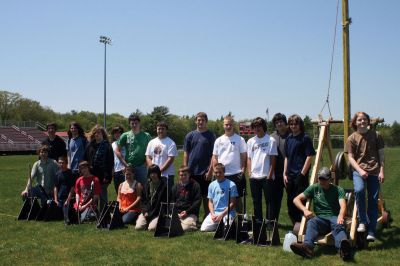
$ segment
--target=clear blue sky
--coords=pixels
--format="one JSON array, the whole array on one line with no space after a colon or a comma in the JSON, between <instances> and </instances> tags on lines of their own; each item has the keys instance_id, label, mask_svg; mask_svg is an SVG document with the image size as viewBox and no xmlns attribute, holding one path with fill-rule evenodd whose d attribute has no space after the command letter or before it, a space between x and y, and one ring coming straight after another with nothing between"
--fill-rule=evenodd
<instances>
[{"instance_id":1,"label":"clear blue sky","mask_svg":"<svg viewBox=\"0 0 400 266\"><path fill-rule=\"evenodd\" d=\"M231 111L239 119L263 116L268 107L271 115L276 112L306 114L316 118L324 103L327 91L337 0L305 0L253 1L223 0L93 1L23 1L15 0L0 2L0 89L19 93L59 112L75 110L103 112L103 79L104 47L99 41L99 35L111 36L114 45L107 47L107 111L126 115L137 109L145 113L151 112L154 106L164 105L169 107L171 113L182 115L206 111L213 120ZM350 15L353 21L350 31L352 113L362 110L373 116L384 117L387 122L399 121L400 47L400 0L350 0ZM334 118L343 119L343 99L341 13L339 13L338 33L331 88L331 106Z\"/></svg>"}]
</instances>

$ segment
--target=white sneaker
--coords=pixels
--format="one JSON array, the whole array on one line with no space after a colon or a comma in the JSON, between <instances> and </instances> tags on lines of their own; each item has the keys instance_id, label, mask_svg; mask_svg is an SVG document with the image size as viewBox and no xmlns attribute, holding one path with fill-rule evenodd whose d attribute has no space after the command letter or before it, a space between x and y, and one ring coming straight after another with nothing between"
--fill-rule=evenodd
<instances>
[{"instance_id":1,"label":"white sneaker","mask_svg":"<svg viewBox=\"0 0 400 266\"><path fill-rule=\"evenodd\" d=\"M366 230L365 224L360 223L357 229L357 232L365 232Z\"/></svg>"},{"instance_id":2,"label":"white sneaker","mask_svg":"<svg viewBox=\"0 0 400 266\"><path fill-rule=\"evenodd\" d=\"M366 239L368 242L374 242L375 241L375 237L372 235L368 235Z\"/></svg>"}]
</instances>

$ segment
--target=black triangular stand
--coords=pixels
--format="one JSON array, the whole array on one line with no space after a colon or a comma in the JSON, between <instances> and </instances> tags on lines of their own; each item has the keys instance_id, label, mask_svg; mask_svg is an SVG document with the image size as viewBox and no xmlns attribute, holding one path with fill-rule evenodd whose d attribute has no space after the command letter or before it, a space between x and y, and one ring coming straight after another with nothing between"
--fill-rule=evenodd
<instances>
[{"instance_id":1,"label":"black triangular stand","mask_svg":"<svg viewBox=\"0 0 400 266\"><path fill-rule=\"evenodd\" d=\"M70 224L78 224L79 222L79 216L78 212L73 206L73 204L70 204L68 212L68 216Z\"/></svg>"},{"instance_id":2,"label":"black triangular stand","mask_svg":"<svg viewBox=\"0 0 400 266\"><path fill-rule=\"evenodd\" d=\"M183 234L184 232L181 225L181 222L178 216L177 210L174 203L169 204L170 209L168 212L168 204L162 201L161 205L157 223L154 235L156 237L165 237L163 236L172 237L179 236Z\"/></svg>"},{"instance_id":3,"label":"black triangular stand","mask_svg":"<svg viewBox=\"0 0 400 266\"><path fill-rule=\"evenodd\" d=\"M45 221L62 220L63 218L62 208L59 208L55 202L53 201L51 201L51 202L48 206L43 218L44 222Z\"/></svg>"},{"instance_id":4,"label":"black triangular stand","mask_svg":"<svg viewBox=\"0 0 400 266\"><path fill-rule=\"evenodd\" d=\"M252 244L257 245L259 236L261 231L261 229L263 222L261 220L257 220L253 214L252 219L252 229L253 235L252 240Z\"/></svg>"},{"instance_id":5,"label":"black triangular stand","mask_svg":"<svg viewBox=\"0 0 400 266\"><path fill-rule=\"evenodd\" d=\"M37 221L43 221L44 219L44 217L48 209L48 205L46 202L45 204L41 206L40 210L39 210L35 219Z\"/></svg>"},{"instance_id":6,"label":"black triangular stand","mask_svg":"<svg viewBox=\"0 0 400 266\"><path fill-rule=\"evenodd\" d=\"M23 205L21 209L17 218L17 220L27 220L30 212L33 205L32 204L35 199L36 198L28 197L24 200L24 201Z\"/></svg>"},{"instance_id":7,"label":"black triangular stand","mask_svg":"<svg viewBox=\"0 0 400 266\"><path fill-rule=\"evenodd\" d=\"M34 197L31 203L31 207L29 212L28 215L27 220L35 220L41 208L39 202L38 204L38 199L35 197Z\"/></svg>"},{"instance_id":8,"label":"black triangular stand","mask_svg":"<svg viewBox=\"0 0 400 266\"><path fill-rule=\"evenodd\" d=\"M111 230L124 227L124 224L122 220L122 216L119 210L119 203L116 201L111 201L103 207L102 213L101 213L99 221L97 224L97 228L102 229L106 229Z\"/></svg>"},{"instance_id":9,"label":"black triangular stand","mask_svg":"<svg viewBox=\"0 0 400 266\"><path fill-rule=\"evenodd\" d=\"M237 220L236 225L237 225L236 230L236 243L245 244L249 244L253 241L252 240L249 235L249 231L253 230L252 229L252 225L251 222L247 220L243 214L238 214L236 218L235 219Z\"/></svg>"},{"instance_id":10,"label":"black triangular stand","mask_svg":"<svg viewBox=\"0 0 400 266\"><path fill-rule=\"evenodd\" d=\"M229 224L225 224L224 219L222 218L218 225L217 229L214 235L214 240L236 240L236 220L231 220L233 221Z\"/></svg>"},{"instance_id":11,"label":"black triangular stand","mask_svg":"<svg viewBox=\"0 0 400 266\"><path fill-rule=\"evenodd\" d=\"M257 245L264 246L280 245L280 241L279 234L277 226L277 221L275 220L270 220L264 219L261 226L258 237L257 241Z\"/></svg>"}]
</instances>

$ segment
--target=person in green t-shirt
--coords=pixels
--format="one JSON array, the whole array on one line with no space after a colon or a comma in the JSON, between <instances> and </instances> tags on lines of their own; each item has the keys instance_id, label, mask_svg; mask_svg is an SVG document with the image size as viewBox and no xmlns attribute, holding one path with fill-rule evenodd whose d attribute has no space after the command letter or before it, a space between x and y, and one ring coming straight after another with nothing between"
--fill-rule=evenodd
<instances>
[{"instance_id":1,"label":"person in green t-shirt","mask_svg":"<svg viewBox=\"0 0 400 266\"><path fill-rule=\"evenodd\" d=\"M319 182L310 186L302 193L297 196L293 201L297 208L303 211L304 216L308 219L305 239L303 243L292 243L290 247L295 254L308 258L312 258L314 254L314 243L320 235L323 235L332 232L335 242L335 247L339 250L341 258L344 260L348 260L351 256L351 246L346 234L344 223L346 208L345 193L343 188L330 183L331 173L327 167L322 167L318 173L318 178ZM303 202L307 199L313 200L314 213L307 208Z\"/></svg>"},{"instance_id":2,"label":"person in green t-shirt","mask_svg":"<svg viewBox=\"0 0 400 266\"><path fill-rule=\"evenodd\" d=\"M135 175L138 181L144 185L147 181L147 177L146 158L145 154L147 146L151 138L150 134L141 130L140 123L140 116L131 114L128 119L131 130L122 134L118 141L118 147L114 153L126 168L129 164L135 167ZM125 159L121 153L122 147L125 147L126 151Z\"/></svg>"}]
</instances>

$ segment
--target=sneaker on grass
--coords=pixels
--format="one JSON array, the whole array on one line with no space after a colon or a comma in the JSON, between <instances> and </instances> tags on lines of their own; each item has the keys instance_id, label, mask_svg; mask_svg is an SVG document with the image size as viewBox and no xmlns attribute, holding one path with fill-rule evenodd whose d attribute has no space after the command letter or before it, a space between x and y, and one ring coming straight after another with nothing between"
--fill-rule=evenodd
<instances>
[{"instance_id":1,"label":"sneaker on grass","mask_svg":"<svg viewBox=\"0 0 400 266\"><path fill-rule=\"evenodd\" d=\"M357 232L365 232L366 231L366 227L365 224L361 223L358 225Z\"/></svg>"}]
</instances>

